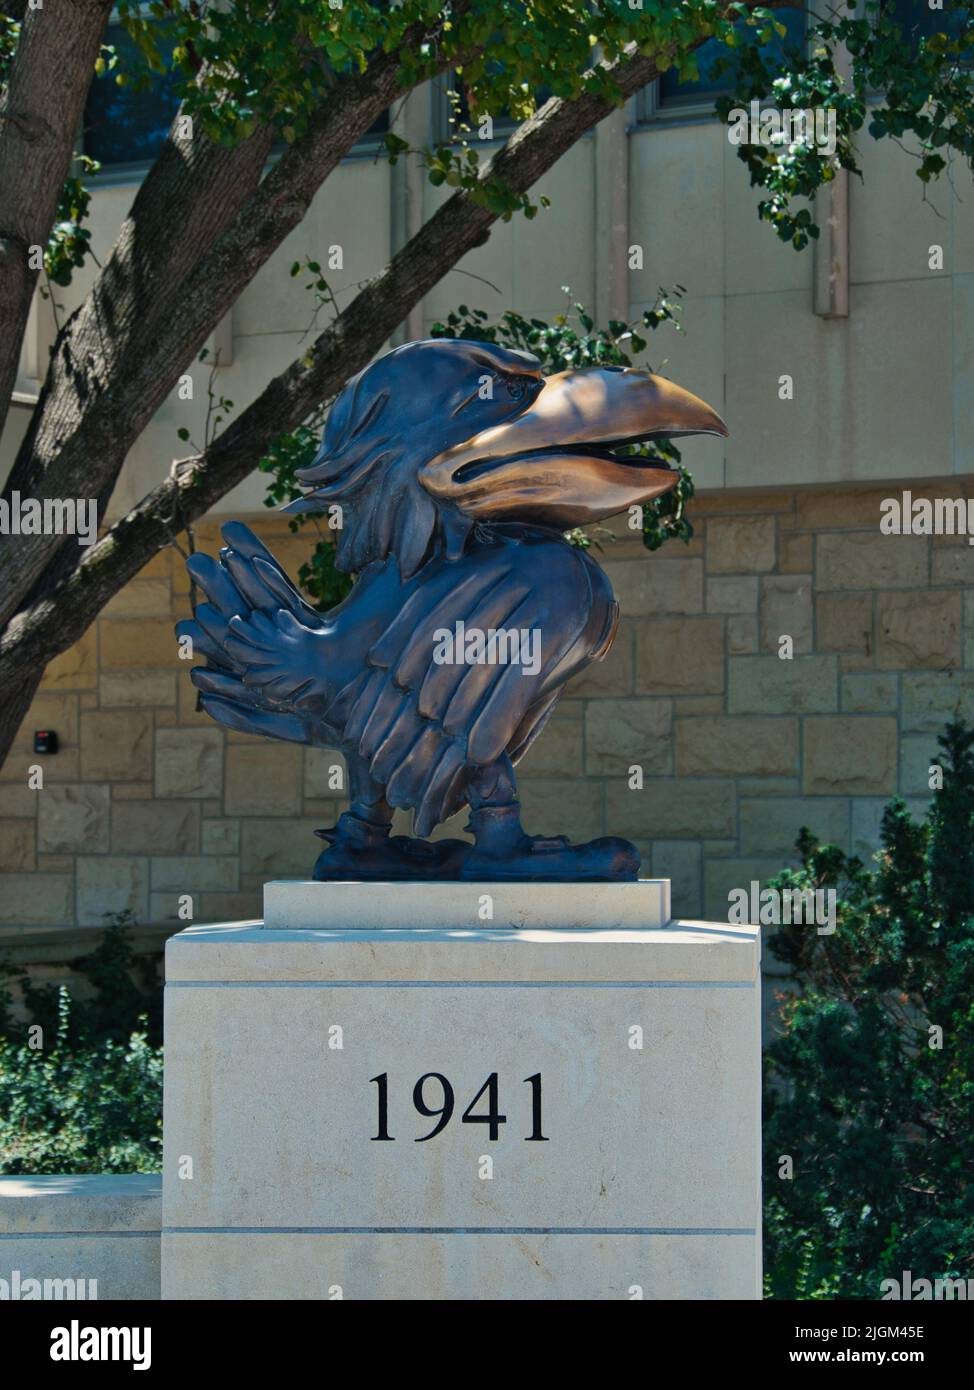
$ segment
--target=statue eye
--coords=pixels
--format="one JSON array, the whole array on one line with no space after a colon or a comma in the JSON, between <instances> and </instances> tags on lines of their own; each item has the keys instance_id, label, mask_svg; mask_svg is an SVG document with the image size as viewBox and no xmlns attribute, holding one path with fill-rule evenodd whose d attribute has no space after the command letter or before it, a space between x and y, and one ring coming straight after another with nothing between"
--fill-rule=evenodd
<instances>
[{"instance_id":1,"label":"statue eye","mask_svg":"<svg viewBox=\"0 0 974 1390\"><path fill-rule=\"evenodd\" d=\"M522 400L527 390L530 378L515 376L506 378L505 384L508 395L515 400Z\"/></svg>"}]
</instances>

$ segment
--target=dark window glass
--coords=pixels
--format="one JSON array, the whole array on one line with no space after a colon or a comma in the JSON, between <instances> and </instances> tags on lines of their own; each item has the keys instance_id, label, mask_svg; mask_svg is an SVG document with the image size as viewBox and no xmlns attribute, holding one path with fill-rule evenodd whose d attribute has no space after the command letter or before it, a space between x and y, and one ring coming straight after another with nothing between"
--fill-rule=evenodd
<instances>
[{"instance_id":1,"label":"dark window glass","mask_svg":"<svg viewBox=\"0 0 974 1390\"><path fill-rule=\"evenodd\" d=\"M109 25L105 41L116 48L119 59L117 68L93 79L85 109L83 125L83 147L85 153L101 162L103 166L154 161L165 142L171 122L179 104L174 92L170 62L175 40L160 36L160 52L167 69L165 73L152 73L148 84L139 90L133 75L143 70L143 62L134 43L121 25ZM130 75L132 85L120 86L115 81L116 71Z\"/></svg>"},{"instance_id":2,"label":"dark window glass","mask_svg":"<svg viewBox=\"0 0 974 1390\"><path fill-rule=\"evenodd\" d=\"M505 109L499 112L482 112L472 113L466 88L461 79L454 78L452 90L456 97L450 100L449 109L450 130L457 135L465 133L462 127L468 127L476 133L479 118L483 115L491 115L494 133L509 132L516 124Z\"/></svg>"},{"instance_id":3,"label":"dark window glass","mask_svg":"<svg viewBox=\"0 0 974 1390\"><path fill-rule=\"evenodd\" d=\"M500 112L480 111L471 112L466 90L459 82L453 87L459 99L458 103L451 102L450 110L451 120L451 131L457 135L463 134L462 127L466 126L476 135L479 119L484 115L491 115L494 137L508 134L520 123L511 116L506 108L502 108ZM534 95L536 107L543 105L552 95L548 88L540 88Z\"/></svg>"},{"instance_id":4,"label":"dark window glass","mask_svg":"<svg viewBox=\"0 0 974 1390\"><path fill-rule=\"evenodd\" d=\"M681 81L676 68L670 69L659 78L659 104L689 104L703 100L710 96L729 90L728 75L726 71L717 75L714 70L719 57L729 56L731 51L719 39L710 39L697 50L699 77L695 80ZM803 8L785 8L775 11L774 18L785 26L787 32L784 38L775 35L769 43L763 46L762 53L772 57L783 56L785 49L803 46L806 31L805 12ZM742 20L737 27L743 33L747 33L748 27Z\"/></svg>"},{"instance_id":5,"label":"dark window glass","mask_svg":"<svg viewBox=\"0 0 974 1390\"><path fill-rule=\"evenodd\" d=\"M467 126L476 133L479 118L485 115L491 116L495 135L507 134L520 123L512 117L506 107L498 111L471 109L468 91L461 78L455 74L452 80L452 91L459 100L450 102L450 114L451 130L457 134L461 133L460 127ZM553 95L549 87L541 86L533 92L536 109L543 105ZM491 76L497 76L503 72L503 61L493 59L487 66Z\"/></svg>"},{"instance_id":6,"label":"dark window glass","mask_svg":"<svg viewBox=\"0 0 974 1390\"><path fill-rule=\"evenodd\" d=\"M390 130L390 114L387 108L379 116L373 124L355 141L355 146L369 145L378 140ZM280 154L288 148L287 142L282 139L277 139L272 148L276 154Z\"/></svg>"},{"instance_id":7,"label":"dark window glass","mask_svg":"<svg viewBox=\"0 0 974 1390\"><path fill-rule=\"evenodd\" d=\"M134 76L144 70L144 65L136 46L121 25L110 25L104 42L116 48L119 60L117 68L93 80L85 110L83 128L83 152L100 161L103 167L152 162L160 153L179 103L174 91L174 79L171 69L171 55L176 40L160 36L160 54L167 68L164 73L150 73L148 83L139 89ZM389 129L389 110L382 112L363 137L362 141L383 136ZM131 85L120 87L114 80L120 70L131 76Z\"/></svg>"},{"instance_id":8,"label":"dark window glass","mask_svg":"<svg viewBox=\"0 0 974 1390\"><path fill-rule=\"evenodd\" d=\"M883 0L883 10L887 17L895 20L900 26L911 50L915 52L921 39L940 32L956 38L963 29L965 15L949 6L949 0L945 0L943 9L930 9L927 0Z\"/></svg>"},{"instance_id":9,"label":"dark window glass","mask_svg":"<svg viewBox=\"0 0 974 1390\"><path fill-rule=\"evenodd\" d=\"M388 132L390 119L388 109L385 109L360 139L364 140L373 137L380 136Z\"/></svg>"}]
</instances>

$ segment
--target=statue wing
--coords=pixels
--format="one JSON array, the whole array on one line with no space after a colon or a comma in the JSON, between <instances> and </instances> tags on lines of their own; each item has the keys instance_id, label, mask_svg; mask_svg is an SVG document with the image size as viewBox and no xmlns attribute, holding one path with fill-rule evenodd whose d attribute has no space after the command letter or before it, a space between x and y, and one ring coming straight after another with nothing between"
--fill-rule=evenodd
<instances>
[{"instance_id":1,"label":"statue wing","mask_svg":"<svg viewBox=\"0 0 974 1390\"><path fill-rule=\"evenodd\" d=\"M244 732L299 742L315 742L318 723L300 703L310 683L307 671L293 649L305 637L322 629L322 619L298 592L271 553L243 523L229 522L221 530L226 543L217 560L200 552L190 557L186 566L195 584L204 592L208 601L197 605L194 619L177 623L177 636L191 638L194 654L205 655L208 664L193 668L190 676L201 693L203 708L218 722Z\"/></svg>"},{"instance_id":2,"label":"statue wing","mask_svg":"<svg viewBox=\"0 0 974 1390\"><path fill-rule=\"evenodd\" d=\"M602 571L559 540L538 548L527 565L518 546L487 546L439 569L416 586L397 616L369 651L367 669L340 692L326 713L328 724L342 730L342 742L356 747L393 806L416 809L415 833L422 836L465 805L470 777L506 752L516 759L537 734L557 699L563 680L594 654L589 635L593 610L592 578ZM520 663L470 663L456 650L452 662L435 659L445 653L444 633L454 634L461 618L467 634L502 629L526 632L535 644L536 666L522 650Z\"/></svg>"}]
</instances>

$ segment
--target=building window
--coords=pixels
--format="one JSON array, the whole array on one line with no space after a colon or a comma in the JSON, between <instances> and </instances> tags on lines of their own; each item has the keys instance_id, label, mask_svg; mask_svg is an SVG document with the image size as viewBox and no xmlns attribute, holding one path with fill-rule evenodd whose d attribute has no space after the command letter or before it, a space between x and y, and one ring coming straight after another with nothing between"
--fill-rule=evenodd
<instances>
[{"instance_id":1,"label":"building window","mask_svg":"<svg viewBox=\"0 0 974 1390\"><path fill-rule=\"evenodd\" d=\"M357 146L374 143L381 139L390 129L390 114L387 107L373 124L356 142Z\"/></svg>"},{"instance_id":2,"label":"building window","mask_svg":"<svg viewBox=\"0 0 974 1390\"><path fill-rule=\"evenodd\" d=\"M159 49L167 70L161 73L150 72L148 82L118 85L115 80L116 72L135 73L142 69L139 50L122 25L112 23L108 28L104 43L114 46L119 60L117 68L93 79L84 113L82 133L82 149L85 154L100 162L104 174L142 171L155 160L163 148L179 104L170 60L176 39L160 35ZM389 113L386 109L356 143L357 147L374 147L389 129ZM282 143L274 149L283 150L286 146Z\"/></svg>"},{"instance_id":3,"label":"building window","mask_svg":"<svg viewBox=\"0 0 974 1390\"><path fill-rule=\"evenodd\" d=\"M438 124L442 139L452 140L477 138L479 124L483 116L491 116L493 139L505 140L521 122L510 115L505 106L498 111L481 110L471 107L468 91L460 74L450 73L447 89L440 88L441 117ZM546 103L553 93L548 86L540 86L533 94L535 111ZM491 64L495 75L503 70L501 62Z\"/></svg>"},{"instance_id":4,"label":"building window","mask_svg":"<svg viewBox=\"0 0 974 1390\"><path fill-rule=\"evenodd\" d=\"M718 58L730 56L731 50L718 39L709 39L697 51L698 78L691 80L681 80L677 68L671 69L640 93L637 106L639 120L644 121L668 117L712 114L715 97L732 89L728 72L716 72ZM785 37L774 36L768 44L762 46L762 53L773 58L782 56L787 48L803 48L806 32L806 12L804 7L789 7L774 11L774 19L786 27ZM748 27L742 19L738 27L746 34Z\"/></svg>"},{"instance_id":5,"label":"building window","mask_svg":"<svg viewBox=\"0 0 974 1390\"><path fill-rule=\"evenodd\" d=\"M884 14L900 26L911 52L916 53L921 39L936 33L945 33L952 38L958 37L963 30L967 14L951 7L950 0L946 0L943 9L931 9L928 0L883 0L882 6Z\"/></svg>"},{"instance_id":6,"label":"building window","mask_svg":"<svg viewBox=\"0 0 974 1390\"><path fill-rule=\"evenodd\" d=\"M152 73L150 81L139 89L136 84L120 86L115 81L116 71L132 73L140 69L140 59L137 47L121 24L110 24L104 42L115 47L119 60L118 68L93 79L83 118L83 152L99 161L103 167L149 164L157 157L166 140L171 123L179 104L174 92L174 78L170 68L171 53L176 41L161 37L159 46L167 68L164 73Z\"/></svg>"}]
</instances>

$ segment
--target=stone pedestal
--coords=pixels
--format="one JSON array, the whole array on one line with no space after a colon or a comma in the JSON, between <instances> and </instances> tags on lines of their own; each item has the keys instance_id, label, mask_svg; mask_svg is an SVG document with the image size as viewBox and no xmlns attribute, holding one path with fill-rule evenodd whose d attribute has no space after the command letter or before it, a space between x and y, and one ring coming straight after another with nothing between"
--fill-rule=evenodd
<instances>
[{"instance_id":1,"label":"stone pedestal","mask_svg":"<svg viewBox=\"0 0 974 1390\"><path fill-rule=\"evenodd\" d=\"M760 1297L760 1071L758 946L754 929L693 922L564 929L559 921L588 900L592 922L616 885L314 885L323 925L274 930L258 923L192 928L171 939L167 947L163 1298L189 1299L661 1299ZM268 909L307 922L309 887L269 886ZM649 920L669 904L664 886L626 886ZM394 896L403 921L433 920L435 927L376 927ZM513 892L531 925L510 924L503 903ZM357 926L349 926L350 898L358 901Z\"/></svg>"}]
</instances>

